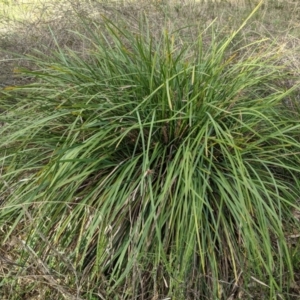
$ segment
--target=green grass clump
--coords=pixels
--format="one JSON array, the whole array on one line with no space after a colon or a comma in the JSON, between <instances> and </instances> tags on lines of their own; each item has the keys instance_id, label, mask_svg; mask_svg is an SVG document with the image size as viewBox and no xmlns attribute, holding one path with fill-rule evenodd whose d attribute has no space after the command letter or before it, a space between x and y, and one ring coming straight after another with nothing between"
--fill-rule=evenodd
<instances>
[{"instance_id":1,"label":"green grass clump","mask_svg":"<svg viewBox=\"0 0 300 300\"><path fill-rule=\"evenodd\" d=\"M256 289L265 288L265 293L271 297L283 293L294 275L287 236L297 227L293 213L299 190L299 114L292 112L286 103L292 101L295 87L287 88L284 84L291 76L280 63L281 51L273 45L266 47L264 41L259 41L230 53L230 47L241 28L223 40L213 34L209 46L203 46L201 33L193 44L181 44L180 31L170 32L163 30L160 37L152 37L146 26L141 26L134 34L124 26L116 26L107 19L99 30L91 33L89 41L93 46L89 54L83 57L74 51L58 49L51 57L28 57L37 67L37 71L23 73L36 77L37 83L3 90L0 107L3 125L0 129L1 156L0 163L2 167L0 196L3 202L0 212L0 225L5 233L3 244L17 232L26 245L18 263L26 264L33 255L43 262L41 270L51 276L51 283L64 280L84 297L86 289L103 299L150 299L170 296L176 299L226 299L240 287L245 300Z\"/></svg>"}]
</instances>

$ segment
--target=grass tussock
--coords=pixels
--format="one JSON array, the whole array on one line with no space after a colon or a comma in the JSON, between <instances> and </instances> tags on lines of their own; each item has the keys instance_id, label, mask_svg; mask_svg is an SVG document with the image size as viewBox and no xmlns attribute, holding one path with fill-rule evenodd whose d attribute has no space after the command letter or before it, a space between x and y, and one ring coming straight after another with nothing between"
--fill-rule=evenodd
<instances>
[{"instance_id":1,"label":"grass tussock","mask_svg":"<svg viewBox=\"0 0 300 300\"><path fill-rule=\"evenodd\" d=\"M167 25L159 31L145 15L140 15L137 23L119 18L118 22L104 17L90 27L91 18L81 18L86 34L74 33L80 45L89 45L84 52L61 46L52 31L52 36L56 50L46 54L41 50L25 57L25 61L31 68L14 70L34 82L23 86L8 86L0 92L0 166L0 202L1 253L5 259L1 284L9 296L8 282L27 287L17 297L34 296L37 289L44 298L97 299L206 299L246 299L264 295L265 299L277 297L293 298L299 263L297 237L299 230L298 219L300 156L298 80L286 59L286 48L272 40L254 39L247 43L242 31L260 9L258 5L238 28L225 37L217 31L212 21L192 39L186 39L187 27L172 30Z\"/></svg>"}]
</instances>

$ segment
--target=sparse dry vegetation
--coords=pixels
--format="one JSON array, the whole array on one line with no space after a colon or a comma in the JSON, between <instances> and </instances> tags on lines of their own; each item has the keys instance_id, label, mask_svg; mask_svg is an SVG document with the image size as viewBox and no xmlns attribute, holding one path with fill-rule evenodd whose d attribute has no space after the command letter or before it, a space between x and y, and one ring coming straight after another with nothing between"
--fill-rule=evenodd
<instances>
[{"instance_id":1,"label":"sparse dry vegetation","mask_svg":"<svg viewBox=\"0 0 300 300\"><path fill-rule=\"evenodd\" d=\"M300 35L300 3L296 1L264 0L196 1L190 0L112 1L0 0L0 299L142 299L146 300L221 299L299 299L300 291L299 207L300 169L299 41Z\"/></svg>"}]
</instances>

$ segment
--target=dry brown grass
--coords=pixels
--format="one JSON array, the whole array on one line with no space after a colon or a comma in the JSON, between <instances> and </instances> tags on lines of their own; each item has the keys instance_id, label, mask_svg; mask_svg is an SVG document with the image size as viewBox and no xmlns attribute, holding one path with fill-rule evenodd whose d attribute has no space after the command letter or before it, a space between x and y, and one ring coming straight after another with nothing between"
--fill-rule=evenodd
<instances>
[{"instance_id":1,"label":"dry brown grass","mask_svg":"<svg viewBox=\"0 0 300 300\"><path fill-rule=\"evenodd\" d=\"M128 21L129 26L135 27L142 12L147 16L153 31L160 31L165 24L171 28L183 28L189 25L198 25L182 31L182 38L192 39L197 34L198 26L204 28L214 20L218 31L225 34L238 26L254 6L252 1L239 0L218 2L185 0L154 1L129 1L126 5L125 1L77 1L36 0L27 5L25 1L7 1L11 4L0 4L0 49L5 51L0 54L1 60L0 77L2 86L13 84L16 80L12 73L13 67L20 64L20 60L13 60L12 53L25 54L31 53L35 48L45 52L55 48L54 36L59 45L69 47L84 53L88 47L79 40L74 31L86 34L86 29L78 21L78 16L82 17L91 22L100 22L103 16L117 21L117 14L123 15ZM260 36L275 38L280 42L286 43L295 48L299 43L299 20L300 4L296 1L287 1L269 0L264 3L262 8L255 18L242 33L245 39L256 39Z\"/></svg>"},{"instance_id":2,"label":"dry brown grass","mask_svg":"<svg viewBox=\"0 0 300 300\"><path fill-rule=\"evenodd\" d=\"M37 0L28 2L29 1L4 1L0 6L0 60L0 86L14 85L20 82L13 72L14 68L24 64L23 60L15 57L13 53L24 55L31 53L35 50L50 51L56 47L56 43L61 46L75 49L84 54L90 46L82 43L74 32L86 34L86 27L82 25L78 18L83 18L93 26L92 22L101 22L102 17L113 19L117 22L120 14L128 21L128 26L134 29L139 21L141 14L147 15L152 32L159 32L161 28L167 26L169 30L182 28L182 38L192 40L198 33L199 26L205 28L214 21L217 32L225 35L238 26L254 7L254 2L247 0L213 1L173 0L161 1L157 0L149 1L81 1L77 0L73 1L67 0L62 1L52 0ZM299 14L300 10L300 2L294 1L266 0L256 16L242 33L244 41L254 40L260 37L269 37L287 46L288 51L292 49L295 56L293 60L294 67L298 69L297 63L298 57L295 50L299 48L300 28Z\"/></svg>"}]
</instances>

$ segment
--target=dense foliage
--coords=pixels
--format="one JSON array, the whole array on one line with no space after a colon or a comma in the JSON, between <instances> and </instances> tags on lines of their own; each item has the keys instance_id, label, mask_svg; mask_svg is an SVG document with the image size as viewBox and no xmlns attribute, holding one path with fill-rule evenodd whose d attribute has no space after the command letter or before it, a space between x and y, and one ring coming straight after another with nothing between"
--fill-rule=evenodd
<instances>
[{"instance_id":1,"label":"dense foliage","mask_svg":"<svg viewBox=\"0 0 300 300\"><path fill-rule=\"evenodd\" d=\"M4 123L0 129L1 165L0 195L4 202L0 211L0 224L6 233L4 243L21 225L27 247L19 261L26 262L26 253L34 252L53 270L61 274L72 274L77 286L89 283L93 294L102 295L106 299L147 299L170 296L179 299L226 299L241 285L246 296L253 278L267 287L271 296L282 292L285 271L292 278L293 270L288 235L298 227L293 216L299 189L299 113L291 110L296 86L288 88L286 84L291 75L281 63L280 48L261 41L239 48L236 39L237 31L224 40L213 34L209 45L203 44L202 35L192 44L181 44L180 31L174 33L162 30L161 35L155 38L142 26L134 33L105 19L97 31L91 31L89 41L93 46L88 56L84 57L74 51L59 48L51 57L27 57L37 66L36 71L21 70L22 74L36 78L35 84L7 89L1 95L1 119ZM233 43L237 50L231 51Z\"/></svg>"}]
</instances>

